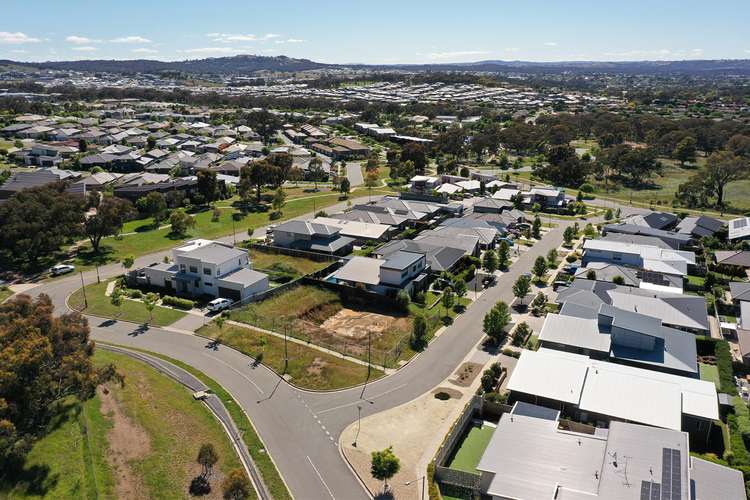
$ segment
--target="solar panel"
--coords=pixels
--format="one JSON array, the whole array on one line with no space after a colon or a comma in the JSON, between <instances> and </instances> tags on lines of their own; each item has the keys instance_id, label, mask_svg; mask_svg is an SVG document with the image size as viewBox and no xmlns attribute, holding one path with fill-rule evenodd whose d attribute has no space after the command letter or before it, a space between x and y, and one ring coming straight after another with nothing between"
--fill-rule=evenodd
<instances>
[{"instance_id":1,"label":"solar panel","mask_svg":"<svg viewBox=\"0 0 750 500\"><path fill-rule=\"evenodd\" d=\"M679 500L681 497L681 481L682 477L681 470L681 451L676 449L663 448L662 453L662 471L661 494L661 500Z\"/></svg>"},{"instance_id":2,"label":"solar panel","mask_svg":"<svg viewBox=\"0 0 750 500\"><path fill-rule=\"evenodd\" d=\"M681 498L681 454L680 450L672 449L672 498L677 499Z\"/></svg>"},{"instance_id":3,"label":"solar panel","mask_svg":"<svg viewBox=\"0 0 750 500\"><path fill-rule=\"evenodd\" d=\"M736 229L742 228L748 225L748 220L743 218L744 219L737 219L733 221L733 227Z\"/></svg>"},{"instance_id":4,"label":"solar panel","mask_svg":"<svg viewBox=\"0 0 750 500\"><path fill-rule=\"evenodd\" d=\"M661 484L643 480L641 484L640 500L661 500L660 491L661 493Z\"/></svg>"}]
</instances>

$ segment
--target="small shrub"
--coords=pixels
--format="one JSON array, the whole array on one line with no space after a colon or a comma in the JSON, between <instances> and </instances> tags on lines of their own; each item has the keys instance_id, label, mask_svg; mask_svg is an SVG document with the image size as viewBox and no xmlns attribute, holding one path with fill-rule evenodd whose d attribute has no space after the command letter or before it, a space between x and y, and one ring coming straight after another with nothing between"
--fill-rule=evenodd
<instances>
[{"instance_id":1,"label":"small shrub","mask_svg":"<svg viewBox=\"0 0 750 500\"><path fill-rule=\"evenodd\" d=\"M132 298L133 299L138 299L142 298L143 294L140 290L136 289L134 289L128 291L128 297Z\"/></svg>"},{"instance_id":2,"label":"small shrub","mask_svg":"<svg viewBox=\"0 0 750 500\"><path fill-rule=\"evenodd\" d=\"M566 256L566 260L568 263L572 263L577 261L578 259L575 254L570 254Z\"/></svg>"},{"instance_id":3,"label":"small shrub","mask_svg":"<svg viewBox=\"0 0 750 500\"><path fill-rule=\"evenodd\" d=\"M170 296L165 296L161 299L163 304L181 309L188 310L194 308L194 302L191 300L178 297Z\"/></svg>"},{"instance_id":4,"label":"small shrub","mask_svg":"<svg viewBox=\"0 0 750 500\"><path fill-rule=\"evenodd\" d=\"M521 353L509 348L506 348L502 350L502 354L503 354L510 357L519 358Z\"/></svg>"},{"instance_id":5,"label":"small shrub","mask_svg":"<svg viewBox=\"0 0 750 500\"><path fill-rule=\"evenodd\" d=\"M435 399L437 399L443 401L449 400L451 397L448 393L441 391L439 392L438 392L434 395Z\"/></svg>"}]
</instances>

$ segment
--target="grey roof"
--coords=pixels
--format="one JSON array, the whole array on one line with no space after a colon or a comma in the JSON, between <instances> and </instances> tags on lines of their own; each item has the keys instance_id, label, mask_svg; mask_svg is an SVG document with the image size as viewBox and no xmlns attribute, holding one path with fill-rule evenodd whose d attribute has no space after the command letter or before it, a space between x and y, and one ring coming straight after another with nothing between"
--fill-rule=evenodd
<instances>
[{"instance_id":1,"label":"grey roof","mask_svg":"<svg viewBox=\"0 0 750 500\"><path fill-rule=\"evenodd\" d=\"M423 258L425 254L400 250L389 255L385 261L381 266L381 268L400 270L405 269L414 264Z\"/></svg>"},{"instance_id":2,"label":"grey roof","mask_svg":"<svg viewBox=\"0 0 750 500\"><path fill-rule=\"evenodd\" d=\"M730 289L730 293L733 300L744 301L750 301L750 283L746 282L729 282Z\"/></svg>"},{"instance_id":3,"label":"grey roof","mask_svg":"<svg viewBox=\"0 0 750 500\"><path fill-rule=\"evenodd\" d=\"M242 268L220 278L221 281L243 285L243 287L247 287L268 278L268 275L248 268Z\"/></svg>"},{"instance_id":4,"label":"grey roof","mask_svg":"<svg viewBox=\"0 0 750 500\"><path fill-rule=\"evenodd\" d=\"M638 270L619 265L602 262L590 262L586 267L582 267L577 270L575 274L576 277L585 277L589 271L594 271L596 275L596 280L601 281L612 282L617 275L624 279L624 285L631 286L638 286L641 280L637 275Z\"/></svg>"},{"instance_id":5,"label":"grey roof","mask_svg":"<svg viewBox=\"0 0 750 500\"><path fill-rule=\"evenodd\" d=\"M688 245L692 239L691 235L682 234L663 230L645 225L632 224L624 223L610 224L603 226L603 233L620 233L634 235L649 236L659 238L672 248L676 249Z\"/></svg>"},{"instance_id":6,"label":"grey roof","mask_svg":"<svg viewBox=\"0 0 750 500\"><path fill-rule=\"evenodd\" d=\"M652 211L645 214L634 215L623 219L623 222L630 224L642 225L657 229L664 229L673 225L678 221L678 217L673 213Z\"/></svg>"},{"instance_id":7,"label":"grey roof","mask_svg":"<svg viewBox=\"0 0 750 500\"><path fill-rule=\"evenodd\" d=\"M692 500L711 500L715 499L738 500L746 500L746 496L743 475L741 471L710 462L696 457L691 456L691 470Z\"/></svg>"},{"instance_id":8,"label":"grey roof","mask_svg":"<svg viewBox=\"0 0 750 500\"><path fill-rule=\"evenodd\" d=\"M335 238L313 238L307 247L309 250L318 251L329 253L335 253L349 245L353 244L355 240L352 238L344 236L340 236Z\"/></svg>"},{"instance_id":9,"label":"grey roof","mask_svg":"<svg viewBox=\"0 0 750 500\"><path fill-rule=\"evenodd\" d=\"M498 230L487 223L487 227L477 227L469 221L463 221L456 219L457 224L441 225L430 231L434 234L441 236L456 237L460 238L466 236L473 236L477 237L480 243L485 246L493 244L498 234Z\"/></svg>"},{"instance_id":10,"label":"grey roof","mask_svg":"<svg viewBox=\"0 0 750 500\"><path fill-rule=\"evenodd\" d=\"M740 239L747 238L750 234L750 217L741 217L729 221L729 232L728 236L729 240Z\"/></svg>"},{"instance_id":11,"label":"grey roof","mask_svg":"<svg viewBox=\"0 0 750 500\"><path fill-rule=\"evenodd\" d=\"M461 248L468 256L475 253L479 241L479 237L475 235L459 234L450 234L450 232L443 233L433 230L427 230L419 234L414 241L432 244L438 246L447 246L455 248Z\"/></svg>"},{"instance_id":12,"label":"grey roof","mask_svg":"<svg viewBox=\"0 0 750 500\"><path fill-rule=\"evenodd\" d=\"M239 258L248 255L246 251L222 244L214 242L209 244L201 246L185 254L187 257L199 259L202 263L220 264L229 260Z\"/></svg>"},{"instance_id":13,"label":"grey roof","mask_svg":"<svg viewBox=\"0 0 750 500\"><path fill-rule=\"evenodd\" d=\"M428 264L433 272L449 271L466 253L464 249L444 246L411 240L394 240L382 246L375 251L376 255L387 257L391 254L400 250L425 254Z\"/></svg>"},{"instance_id":14,"label":"grey roof","mask_svg":"<svg viewBox=\"0 0 750 500\"><path fill-rule=\"evenodd\" d=\"M649 236L641 234L635 234L612 232L610 231L601 237L602 240L615 241L635 244L655 246L664 249L674 249L674 247L660 238L653 236Z\"/></svg>"},{"instance_id":15,"label":"grey roof","mask_svg":"<svg viewBox=\"0 0 750 500\"><path fill-rule=\"evenodd\" d=\"M492 198L484 198L473 205L473 207L482 210L496 210L498 213L506 209L513 207L513 203L505 200L501 200Z\"/></svg>"},{"instance_id":16,"label":"grey roof","mask_svg":"<svg viewBox=\"0 0 750 500\"><path fill-rule=\"evenodd\" d=\"M339 233L340 229L335 227L322 224L309 222L300 220L291 220L278 225L274 230L313 236L331 236Z\"/></svg>"},{"instance_id":17,"label":"grey roof","mask_svg":"<svg viewBox=\"0 0 750 500\"><path fill-rule=\"evenodd\" d=\"M738 251L733 250L729 251L722 251L720 250L715 252L715 259L718 264L730 265L744 267L750 267L750 251L746 250Z\"/></svg>"},{"instance_id":18,"label":"grey roof","mask_svg":"<svg viewBox=\"0 0 750 500\"><path fill-rule=\"evenodd\" d=\"M363 210L359 209L355 209L350 211L338 214L332 214L329 218L333 218L341 220L349 220L368 223L383 224L394 226L399 226L409 219L405 216L386 211L380 212Z\"/></svg>"},{"instance_id":19,"label":"grey roof","mask_svg":"<svg viewBox=\"0 0 750 500\"><path fill-rule=\"evenodd\" d=\"M684 218L676 227L677 232L684 234L688 234L697 237L702 237L711 236L718 231L725 225L724 221L714 218L701 215L702 216L689 216Z\"/></svg>"}]
</instances>

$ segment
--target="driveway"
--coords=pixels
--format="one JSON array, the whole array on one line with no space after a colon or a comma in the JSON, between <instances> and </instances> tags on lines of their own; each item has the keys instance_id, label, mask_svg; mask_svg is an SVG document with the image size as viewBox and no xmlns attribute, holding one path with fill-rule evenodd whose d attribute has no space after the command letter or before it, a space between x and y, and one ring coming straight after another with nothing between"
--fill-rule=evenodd
<instances>
[{"instance_id":1,"label":"driveway","mask_svg":"<svg viewBox=\"0 0 750 500\"><path fill-rule=\"evenodd\" d=\"M347 173L347 177L349 181L352 188L358 186L363 185L364 181L361 164L360 162L347 162L346 165Z\"/></svg>"}]
</instances>

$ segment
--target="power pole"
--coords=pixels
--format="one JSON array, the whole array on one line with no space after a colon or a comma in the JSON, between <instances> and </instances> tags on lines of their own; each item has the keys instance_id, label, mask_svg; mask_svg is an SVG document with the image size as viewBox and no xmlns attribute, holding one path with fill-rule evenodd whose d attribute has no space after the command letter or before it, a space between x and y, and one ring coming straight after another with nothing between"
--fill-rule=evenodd
<instances>
[{"instance_id":1,"label":"power pole","mask_svg":"<svg viewBox=\"0 0 750 500\"><path fill-rule=\"evenodd\" d=\"M86 294L85 289L85 284L82 271L80 271L80 274L82 286L82 290L84 301L84 309L88 307Z\"/></svg>"}]
</instances>

